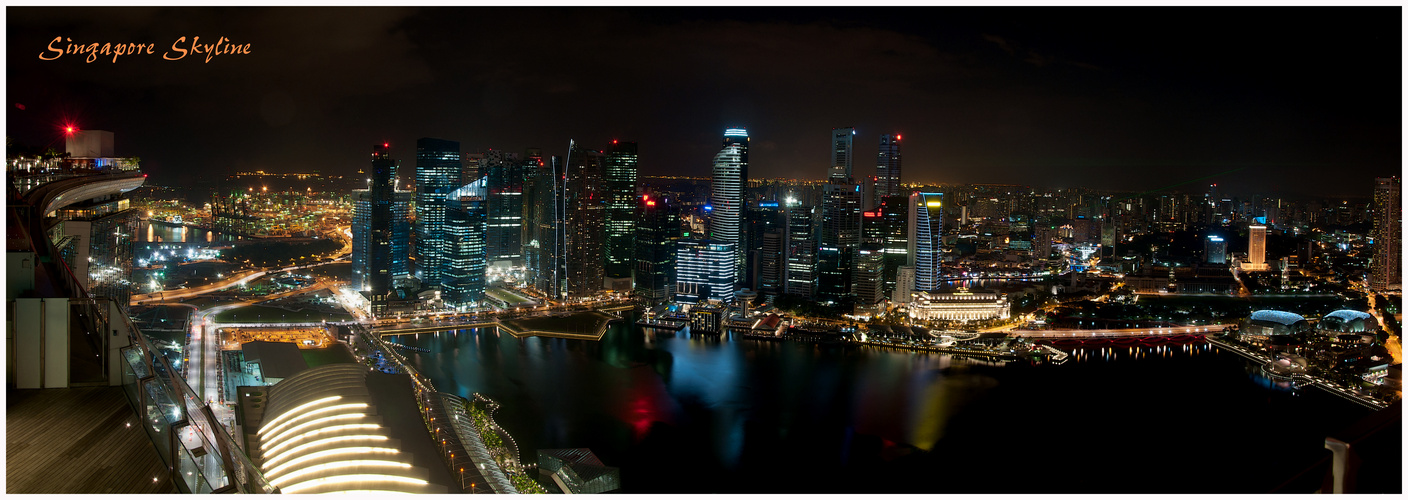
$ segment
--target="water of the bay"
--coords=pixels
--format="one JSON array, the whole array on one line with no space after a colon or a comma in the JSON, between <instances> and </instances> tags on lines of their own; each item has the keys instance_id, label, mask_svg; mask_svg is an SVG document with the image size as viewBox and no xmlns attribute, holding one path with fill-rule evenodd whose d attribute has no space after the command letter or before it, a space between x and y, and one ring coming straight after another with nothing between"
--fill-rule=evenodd
<instances>
[{"instance_id":1,"label":"water of the bay","mask_svg":"<svg viewBox=\"0 0 1408 500\"><path fill-rule=\"evenodd\" d=\"M144 243L186 243L198 245L232 241L242 238L241 237L193 227L149 221L139 221L137 228L138 241Z\"/></svg>"},{"instance_id":2,"label":"water of the bay","mask_svg":"<svg viewBox=\"0 0 1408 500\"><path fill-rule=\"evenodd\" d=\"M536 449L587 447L620 472L623 492L722 493L830 492L935 493L1107 492L1112 493L1268 492L1324 457L1323 438L1370 414L1370 410L1315 388L1293 389L1271 382L1246 360L1208 345L1083 350L1065 364L993 363L882 348L829 346L701 335L636 327L629 322L613 325L600 342L543 338L518 339L490 328L403 336L395 341L427 348L430 353L404 353L442 391L465 395L480 391L503 404L498 420L515 437L528 463L536 461Z\"/></svg>"}]
</instances>

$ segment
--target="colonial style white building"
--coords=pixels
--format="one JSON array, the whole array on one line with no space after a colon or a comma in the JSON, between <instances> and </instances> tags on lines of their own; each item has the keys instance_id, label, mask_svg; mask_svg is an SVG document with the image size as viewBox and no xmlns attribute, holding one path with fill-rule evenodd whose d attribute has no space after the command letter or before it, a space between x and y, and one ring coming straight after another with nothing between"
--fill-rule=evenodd
<instances>
[{"instance_id":1,"label":"colonial style white building","mask_svg":"<svg viewBox=\"0 0 1408 500\"><path fill-rule=\"evenodd\" d=\"M973 293L962 287L953 293L914 292L913 301L908 306L909 317L914 320L931 320L974 321L1009 318L1010 312L1010 305L1005 295L997 293Z\"/></svg>"}]
</instances>

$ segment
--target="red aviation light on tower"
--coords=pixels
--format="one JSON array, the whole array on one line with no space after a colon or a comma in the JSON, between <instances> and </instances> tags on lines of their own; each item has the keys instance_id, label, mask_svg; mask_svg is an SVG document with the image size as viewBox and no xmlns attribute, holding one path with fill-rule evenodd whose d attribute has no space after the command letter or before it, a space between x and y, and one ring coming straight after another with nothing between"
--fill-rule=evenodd
<instances>
[{"instance_id":1,"label":"red aviation light on tower","mask_svg":"<svg viewBox=\"0 0 1408 500\"><path fill-rule=\"evenodd\" d=\"M383 146L385 148L389 148L389 143L384 143Z\"/></svg>"},{"instance_id":2,"label":"red aviation light on tower","mask_svg":"<svg viewBox=\"0 0 1408 500\"><path fill-rule=\"evenodd\" d=\"M65 134L71 136L79 130L77 127L72 124L66 124L64 128Z\"/></svg>"},{"instance_id":3,"label":"red aviation light on tower","mask_svg":"<svg viewBox=\"0 0 1408 500\"><path fill-rule=\"evenodd\" d=\"M896 139L897 141L902 139L902 135L898 134L896 134Z\"/></svg>"},{"instance_id":4,"label":"red aviation light on tower","mask_svg":"<svg viewBox=\"0 0 1408 500\"><path fill-rule=\"evenodd\" d=\"M617 144L618 142L618 140L614 139L612 140L612 144Z\"/></svg>"}]
</instances>

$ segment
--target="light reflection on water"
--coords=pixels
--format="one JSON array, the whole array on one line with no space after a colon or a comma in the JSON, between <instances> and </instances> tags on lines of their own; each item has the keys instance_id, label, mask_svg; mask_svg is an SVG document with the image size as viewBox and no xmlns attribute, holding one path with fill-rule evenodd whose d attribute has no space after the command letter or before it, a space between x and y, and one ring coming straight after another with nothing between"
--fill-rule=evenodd
<instances>
[{"instance_id":1,"label":"light reflection on water","mask_svg":"<svg viewBox=\"0 0 1408 500\"><path fill-rule=\"evenodd\" d=\"M888 348L822 346L793 342L766 342L731 336L708 336L614 324L600 342L544 338L518 339L490 328L400 337L395 341L430 349L430 353L404 353L440 390L465 396L478 391L503 403L498 421L512 433L530 461L536 448L589 447L608 465L621 467L631 491L756 491L735 484L789 463L790 484L821 484L860 461L932 451L944 457L974 435L1013 447L1028 440L1004 426L1037 421L1048 411L1069 411L1105 418L1143 407L1161 409L1206 404L1202 401L1167 402L1166 390L1191 391L1188 375L1228 379L1227 388L1237 391L1238 361L1219 361L1217 367L1231 363L1233 373L1212 372L1206 359L1217 355L1208 344L1063 349L1071 354L1070 361L1061 366L977 362L935 353L915 353ZM1113 380L1139 379L1148 392L1107 394L1106 376ZM702 479L683 479L673 471L695 470ZM1072 396L1082 403L1078 410L1063 406ZM1005 399L1022 398L1012 410ZM810 487L782 491L816 491Z\"/></svg>"},{"instance_id":2,"label":"light reflection on water","mask_svg":"<svg viewBox=\"0 0 1408 500\"><path fill-rule=\"evenodd\" d=\"M139 221L138 234L144 234L145 238L140 242L193 243L203 240L207 243L230 241L238 240L243 238L218 232L184 226L154 223L147 221Z\"/></svg>"}]
</instances>

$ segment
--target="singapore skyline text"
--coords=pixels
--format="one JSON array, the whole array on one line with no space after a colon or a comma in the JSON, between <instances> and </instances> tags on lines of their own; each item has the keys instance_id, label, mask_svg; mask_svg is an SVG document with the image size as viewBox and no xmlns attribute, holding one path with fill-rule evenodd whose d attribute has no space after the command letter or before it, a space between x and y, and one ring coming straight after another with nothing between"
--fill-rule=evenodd
<instances>
[{"instance_id":1,"label":"singapore skyline text","mask_svg":"<svg viewBox=\"0 0 1408 500\"><path fill-rule=\"evenodd\" d=\"M120 56L145 54L153 56L158 47L155 43L92 43L86 44L74 43L70 37L56 36L37 57L42 60L56 60L67 54L86 55L86 63L92 63L101 56L105 58L111 55L111 62L115 64ZM173 42L168 49L161 54L163 59L173 61L184 59L191 54L205 54L205 63L209 63L216 55L237 54L247 55L251 53L251 43L237 44L222 35L215 43L200 43L200 36L195 36L187 43L188 37L182 36Z\"/></svg>"}]
</instances>

